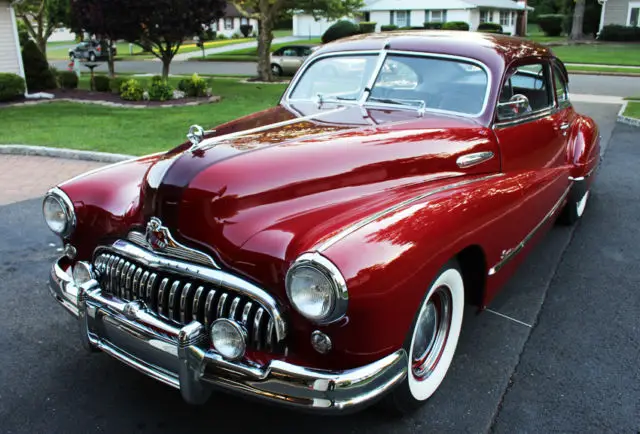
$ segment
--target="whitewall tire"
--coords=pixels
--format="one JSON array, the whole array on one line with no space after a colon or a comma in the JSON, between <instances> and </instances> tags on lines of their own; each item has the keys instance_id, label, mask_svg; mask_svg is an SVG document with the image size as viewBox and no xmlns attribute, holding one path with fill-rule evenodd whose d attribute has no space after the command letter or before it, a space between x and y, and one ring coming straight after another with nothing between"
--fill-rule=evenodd
<instances>
[{"instance_id":1,"label":"whitewall tire","mask_svg":"<svg viewBox=\"0 0 640 434\"><path fill-rule=\"evenodd\" d=\"M453 359L459 338L462 324L465 300L463 277L456 262L450 261L439 273L428 290L413 321L412 327L405 342L405 349L408 355L407 378L392 392L391 400L396 410L405 413L418 407L434 394L444 379Z\"/></svg>"}]
</instances>

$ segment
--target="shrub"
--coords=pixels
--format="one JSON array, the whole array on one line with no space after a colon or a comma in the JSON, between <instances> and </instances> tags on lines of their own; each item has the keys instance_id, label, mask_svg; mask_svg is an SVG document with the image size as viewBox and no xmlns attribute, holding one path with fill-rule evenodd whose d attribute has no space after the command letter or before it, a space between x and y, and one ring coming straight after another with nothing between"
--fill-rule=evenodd
<instances>
[{"instance_id":1,"label":"shrub","mask_svg":"<svg viewBox=\"0 0 640 434\"><path fill-rule=\"evenodd\" d=\"M18 34L19 42L21 47L24 47L28 40L30 39L26 24L25 24L23 20L19 20L18 23Z\"/></svg>"},{"instance_id":2,"label":"shrub","mask_svg":"<svg viewBox=\"0 0 640 434\"><path fill-rule=\"evenodd\" d=\"M599 34L598 39L605 41L612 41L631 42L633 41L640 42L640 27L632 27L616 25L608 25L603 27Z\"/></svg>"},{"instance_id":3,"label":"shrub","mask_svg":"<svg viewBox=\"0 0 640 434\"><path fill-rule=\"evenodd\" d=\"M375 32L376 27L377 23L375 22L361 22L360 21L359 26L360 33L371 33Z\"/></svg>"},{"instance_id":4,"label":"shrub","mask_svg":"<svg viewBox=\"0 0 640 434\"><path fill-rule=\"evenodd\" d=\"M481 23L478 27L477 31L481 32L490 33L497 33L502 34L503 32L503 28L500 24L496 23Z\"/></svg>"},{"instance_id":5,"label":"shrub","mask_svg":"<svg viewBox=\"0 0 640 434\"><path fill-rule=\"evenodd\" d=\"M23 78L15 74L7 73L0 73L0 101L10 101L18 98L24 95L25 91L25 82Z\"/></svg>"},{"instance_id":6,"label":"shrub","mask_svg":"<svg viewBox=\"0 0 640 434\"><path fill-rule=\"evenodd\" d=\"M189 78L180 80L178 84L178 89L183 92L189 97L201 97L206 95L207 88L208 86L208 82L196 73Z\"/></svg>"},{"instance_id":7,"label":"shrub","mask_svg":"<svg viewBox=\"0 0 640 434\"><path fill-rule=\"evenodd\" d=\"M132 101L141 101L143 98L144 91L142 86L138 80L134 79L130 79L123 82L120 89L120 96L123 100Z\"/></svg>"},{"instance_id":8,"label":"shrub","mask_svg":"<svg viewBox=\"0 0 640 434\"><path fill-rule=\"evenodd\" d=\"M358 34L360 30L359 26L350 21L345 20L341 20L336 22L326 30L321 39L323 44L331 42L339 39Z\"/></svg>"},{"instance_id":9,"label":"shrub","mask_svg":"<svg viewBox=\"0 0 640 434\"><path fill-rule=\"evenodd\" d=\"M45 58L33 41L29 40L23 47L22 54L23 61L26 79L26 84L29 91L32 92L54 89L56 88L56 82L55 77L50 68Z\"/></svg>"},{"instance_id":10,"label":"shrub","mask_svg":"<svg viewBox=\"0 0 640 434\"><path fill-rule=\"evenodd\" d=\"M120 95L122 84L128 79L121 77L114 77L109 80L109 87L112 93Z\"/></svg>"},{"instance_id":11,"label":"shrub","mask_svg":"<svg viewBox=\"0 0 640 434\"><path fill-rule=\"evenodd\" d=\"M75 72L71 71L60 71L57 76L59 86L63 89L76 89L78 86L78 77Z\"/></svg>"},{"instance_id":12,"label":"shrub","mask_svg":"<svg viewBox=\"0 0 640 434\"><path fill-rule=\"evenodd\" d=\"M443 30L450 30L469 31L470 29L469 25L467 22L461 21L451 21L449 22L445 22L442 27Z\"/></svg>"},{"instance_id":13,"label":"shrub","mask_svg":"<svg viewBox=\"0 0 640 434\"><path fill-rule=\"evenodd\" d=\"M240 31L245 38L249 37L251 34L253 30L253 26L252 25L244 24L240 26Z\"/></svg>"},{"instance_id":14,"label":"shrub","mask_svg":"<svg viewBox=\"0 0 640 434\"><path fill-rule=\"evenodd\" d=\"M225 40L230 39L227 36L221 33L217 35L217 39L220 40Z\"/></svg>"},{"instance_id":15,"label":"shrub","mask_svg":"<svg viewBox=\"0 0 640 434\"><path fill-rule=\"evenodd\" d=\"M538 23L541 29L545 34L546 36L550 36L552 37L561 35L563 29L564 15L558 14L547 14L543 15L538 15Z\"/></svg>"},{"instance_id":16,"label":"shrub","mask_svg":"<svg viewBox=\"0 0 640 434\"><path fill-rule=\"evenodd\" d=\"M171 85L165 80L160 76L154 76L151 80L151 84L148 91L149 99L153 101L165 101L171 99L173 95L173 89Z\"/></svg>"},{"instance_id":17,"label":"shrub","mask_svg":"<svg viewBox=\"0 0 640 434\"><path fill-rule=\"evenodd\" d=\"M425 29L440 30L443 28L443 23L439 22L426 22L425 21L424 26Z\"/></svg>"},{"instance_id":18,"label":"shrub","mask_svg":"<svg viewBox=\"0 0 640 434\"><path fill-rule=\"evenodd\" d=\"M384 32L393 31L398 29L398 26L396 25L382 25L381 27L381 31Z\"/></svg>"},{"instance_id":19,"label":"shrub","mask_svg":"<svg viewBox=\"0 0 640 434\"><path fill-rule=\"evenodd\" d=\"M110 85L110 80L108 76L104 75L98 75L94 76L94 89L99 92L110 92L111 88Z\"/></svg>"},{"instance_id":20,"label":"shrub","mask_svg":"<svg viewBox=\"0 0 640 434\"><path fill-rule=\"evenodd\" d=\"M241 34L237 32L232 34L231 39L239 39L243 36Z\"/></svg>"}]
</instances>

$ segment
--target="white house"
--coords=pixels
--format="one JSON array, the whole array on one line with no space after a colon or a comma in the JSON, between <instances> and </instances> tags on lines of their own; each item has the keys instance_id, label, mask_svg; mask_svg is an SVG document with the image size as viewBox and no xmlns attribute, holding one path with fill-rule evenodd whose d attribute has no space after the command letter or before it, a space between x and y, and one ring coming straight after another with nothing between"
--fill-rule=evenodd
<instances>
[{"instance_id":1,"label":"white house","mask_svg":"<svg viewBox=\"0 0 640 434\"><path fill-rule=\"evenodd\" d=\"M212 28L219 35L221 34L229 38L236 34L242 35L240 28L243 25L247 24L253 26L252 32L258 32L258 23L256 19L247 17L241 14L238 10L232 3L228 3L223 17L212 23Z\"/></svg>"},{"instance_id":2,"label":"white house","mask_svg":"<svg viewBox=\"0 0 640 434\"><path fill-rule=\"evenodd\" d=\"M640 27L640 0L598 0L603 6L601 10L600 29L607 25L616 25Z\"/></svg>"},{"instance_id":3,"label":"white house","mask_svg":"<svg viewBox=\"0 0 640 434\"><path fill-rule=\"evenodd\" d=\"M522 18L528 10L533 9L525 6L526 1L501 0L369 0L361 10L362 15L353 21L369 21L377 23L376 31L380 31L381 25L396 25L400 27L422 27L425 22L463 21L468 23L471 30L476 30L480 23L489 22L501 24L505 33L516 34L518 29L518 23L526 22ZM319 36L334 22L323 20L315 21L311 15L303 14L293 14L293 32L296 37Z\"/></svg>"},{"instance_id":4,"label":"white house","mask_svg":"<svg viewBox=\"0 0 640 434\"><path fill-rule=\"evenodd\" d=\"M0 72L17 74L24 78L24 70L22 62L21 51L19 43L16 17L13 8L8 0L0 0Z\"/></svg>"}]
</instances>

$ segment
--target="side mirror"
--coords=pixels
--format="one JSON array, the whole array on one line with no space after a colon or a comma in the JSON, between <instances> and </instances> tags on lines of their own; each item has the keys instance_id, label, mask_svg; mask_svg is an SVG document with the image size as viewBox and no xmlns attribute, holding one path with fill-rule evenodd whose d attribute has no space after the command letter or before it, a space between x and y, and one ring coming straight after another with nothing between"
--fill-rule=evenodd
<instances>
[{"instance_id":1,"label":"side mirror","mask_svg":"<svg viewBox=\"0 0 640 434\"><path fill-rule=\"evenodd\" d=\"M498 111L498 120L508 120L516 118L521 116L524 114L532 111L528 98L524 95L520 94L515 94L508 100L510 101L498 103L497 107Z\"/></svg>"}]
</instances>

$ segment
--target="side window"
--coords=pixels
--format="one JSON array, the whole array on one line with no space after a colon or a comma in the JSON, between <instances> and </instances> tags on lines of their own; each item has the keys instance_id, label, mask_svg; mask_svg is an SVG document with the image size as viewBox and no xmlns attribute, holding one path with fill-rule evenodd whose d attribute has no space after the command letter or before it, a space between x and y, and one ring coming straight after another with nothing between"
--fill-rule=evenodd
<instances>
[{"instance_id":1,"label":"side window","mask_svg":"<svg viewBox=\"0 0 640 434\"><path fill-rule=\"evenodd\" d=\"M298 55L297 50L294 48L288 48L283 51L283 56L288 57L297 57Z\"/></svg>"},{"instance_id":2,"label":"side window","mask_svg":"<svg viewBox=\"0 0 640 434\"><path fill-rule=\"evenodd\" d=\"M534 63L511 68L506 75L498 106L498 120L516 120L527 116L531 113L542 111L550 108L554 106L553 89L551 83L549 66L545 63Z\"/></svg>"},{"instance_id":3,"label":"side window","mask_svg":"<svg viewBox=\"0 0 640 434\"><path fill-rule=\"evenodd\" d=\"M273 55L274 56L282 56L283 54L283 49L279 49L272 53Z\"/></svg>"},{"instance_id":4,"label":"side window","mask_svg":"<svg viewBox=\"0 0 640 434\"><path fill-rule=\"evenodd\" d=\"M558 66L554 65L554 73L555 91L559 106L565 106L569 104L568 88L567 84L564 78L564 74L560 70Z\"/></svg>"}]
</instances>

